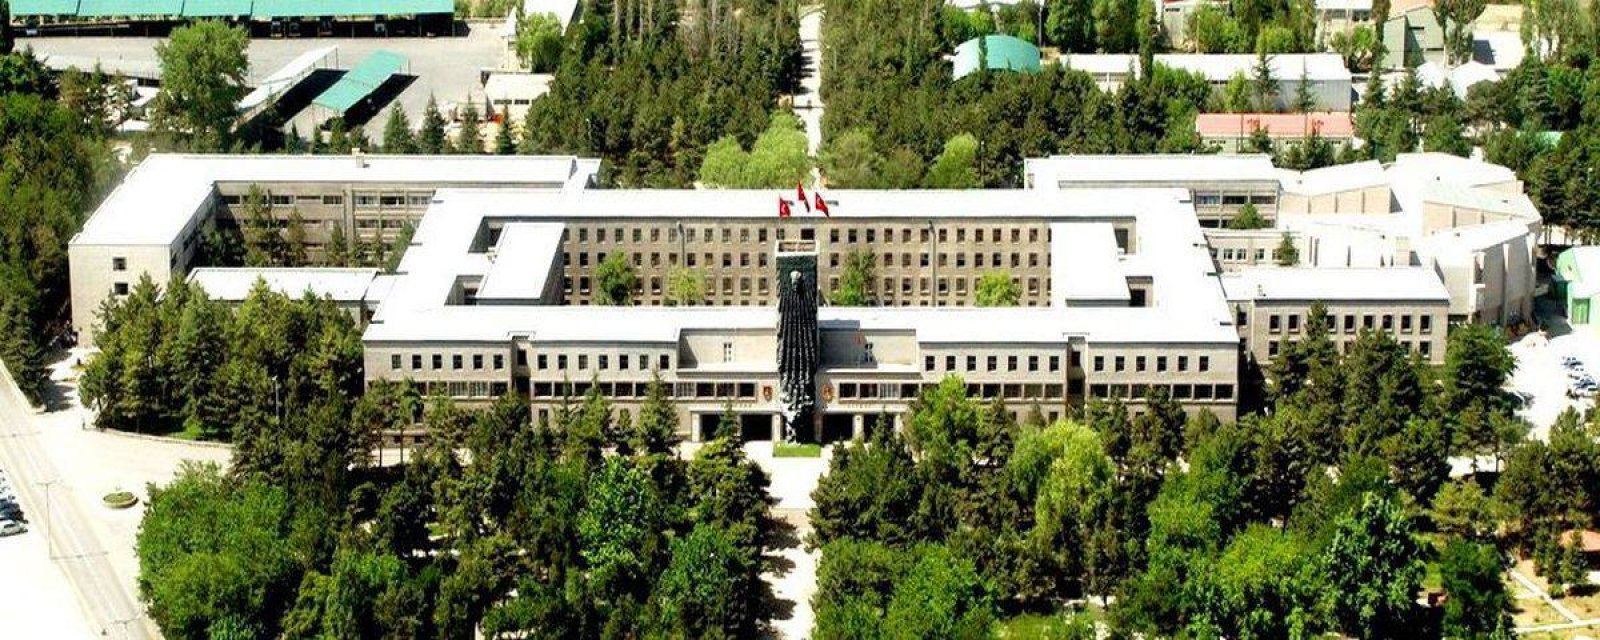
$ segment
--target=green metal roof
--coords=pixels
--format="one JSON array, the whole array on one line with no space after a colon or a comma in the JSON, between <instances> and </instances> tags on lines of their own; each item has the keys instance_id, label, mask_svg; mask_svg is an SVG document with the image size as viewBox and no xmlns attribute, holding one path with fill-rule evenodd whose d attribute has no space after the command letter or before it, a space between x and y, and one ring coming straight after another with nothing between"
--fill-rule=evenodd
<instances>
[{"instance_id":1,"label":"green metal roof","mask_svg":"<svg viewBox=\"0 0 1600 640\"><path fill-rule=\"evenodd\" d=\"M253 0L185 0L182 13L183 17L225 17L250 15L252 11Z\"/></svg>"},{"instance_id":2,"label":"green metal roof","mask_svg":"<svg viewBox=\"0 0 1600 640\"><path fill-rule=\"evenodd\" d=\"M174 16L181 15L184 0L81 0L76 15L86 17L119 16Z\"/></svg>"},{"instance_id":3,"label":"green metal roof","mask_svg":"<svg viewBox=\"0 0 1600 640\"><path fill-rule=\"evenodd\" d=\"M986 52L986 68L993 70L1008 70L1032 73L1039 72L1041 55L1039 49L1031 43L1011 36L1001 35L989 35L982 38L981 50ZM979 67L980 39L974 38L957 46L953 61L953 78L959 79L976 71Z\"/></svg>"},{"instance_id":4,"label":"green metal roof","mask_svg":"<svg viewBox=\"0 0 1600 640\"><path fill-rule=\"evenodd\" d=\"M76 15L78 11L79 0L11 0L10 7L12 15L20 17L31 16L63 16Z\"/></svg>"},{"instance_id":5,"label":"green metal roof","mask_svg":"<svg viewBox=\"0 0 1600 640\"><path fill-rule=\"evenodd\" d=\"M349 16L454 13L454 0L255 0L252 15L257 18L297 17L304 16Z\"/></svg>"},{"instance_id":6,"label":"green metal roof","mask_svg":"<svg viewBox=\"0 0 1600 640\"><path fill-rule=\"evenodd\" d=\"M380 50L372 53L348 71L334 84L313 100L315 104L343 114L374 92L390 78L404 69L408 61L403 56L389 51Z\"/></svg>"}]
</instances>

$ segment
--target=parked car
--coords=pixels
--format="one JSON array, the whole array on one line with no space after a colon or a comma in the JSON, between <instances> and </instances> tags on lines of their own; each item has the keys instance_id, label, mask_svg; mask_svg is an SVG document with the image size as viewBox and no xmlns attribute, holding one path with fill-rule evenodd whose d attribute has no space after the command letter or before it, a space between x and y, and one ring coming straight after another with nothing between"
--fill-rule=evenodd
<instances>
[{"instance_id":1,"label":"parked car","mask_svg":"<svg viewBox=\"0 0 1600 640\"><path fill-rule=\"evenodd\" d=\"M27 531L26 526L19 522L9 519L0 519L0 537L10 536L20 534Z\"/></svg>"},{"instance_id":2,"label":"parked car","mask_svg":"<svg viewBox=\"0 0 1600 640\"><path fill-rule=\"evenodd\" d=\"M1559 359L1562 365L1569 368L1582 368L1582 361L1571 355L1564 355Z\"/></svg>"}]
</instances>

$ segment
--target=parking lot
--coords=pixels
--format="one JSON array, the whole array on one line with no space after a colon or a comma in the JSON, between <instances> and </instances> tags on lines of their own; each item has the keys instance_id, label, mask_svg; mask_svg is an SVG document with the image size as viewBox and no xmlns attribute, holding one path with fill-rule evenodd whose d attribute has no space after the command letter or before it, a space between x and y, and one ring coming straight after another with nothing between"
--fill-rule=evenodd
<instances>
[{"instance_id":1,"label":"parking lot","mask_svg":"<svg viewBox=\"0 0 1600 640\"><path fill-rule=\"evenodd\" d=\"M483 94L477 69L498 67L505 58L505 47L494 25L474 21L466 34L458 37L424 38L338 38L252 39L248 49L251 79L265 78L305 52L323 47L336 46L338 50L334 63L341 69L348 69L374 51L385 50L400 52L408 58L409 74L416 77L394 101L405 110L414 126L418 123L429 97L434 96L440 104L466 101L469 97L481 105ZM64 56L69 59L102 60L109 67L156 68L155 45L165 40L161 38L122 37L36 37L19 39L18 47L32 47L37 53ZM381 140L382 127L389 112L386 108L376 113L367 124L367 134L375 141ZM311 112L320 108L310 107L293 120L304 137Z\"/></svg>"},{"instance_id":2,"label":"parking lot","mask_svg":"<svg viewBox=\"0 0 1600 640\"><path fill-rule=\"evenodd\" d=\"M37 526L42 514L23 509L13 483L22 481L0 469L0 554L0 613L7 637L84 639L92 637L76 599L63 574L50 560L51 552L43 535L30 529Z\"/></svg>"},{"instance_id":3,"label":"parking lot","mask_svg":"<svg viewBox=\"0 0 1600 640\"><path fill-rule=\"evenodd\" d=\"M1575 378L1600 378L1600 334L1584 329L1573 332L1560 325L1549 337L1536 333L1530 334L1512 343L1511 350L1517 361L1517 366L1510 379L1510 389L1529 400L1517 413L1533 426L1528 437L1542 440L1547 437L1549 428L1561 412L1570 407L1583 413L1594 406L1593 385L1587 391L1572 384ZM1573 391L1581 392L1574 397Z\"/></svg>"}]
</instances>

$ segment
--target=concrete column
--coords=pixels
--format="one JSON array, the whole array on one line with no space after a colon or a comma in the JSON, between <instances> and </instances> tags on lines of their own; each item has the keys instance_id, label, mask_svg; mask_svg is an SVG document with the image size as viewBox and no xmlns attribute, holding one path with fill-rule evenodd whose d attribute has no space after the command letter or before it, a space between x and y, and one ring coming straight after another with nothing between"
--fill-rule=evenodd
<instances>
[{"instance_id":1,"label":"concrete column","mask_svg":"<svg viewBox=\"0 0 1600 640\"><path fill-rule=\"evenodd\" d=\"M775 443L785 441L784 417L780 414L772 414L771 419L772 439Z\"/></svg>"},{"instance_id":2,"label":"concrete column","mask_svg":"<svg viewBox=\"0 0 1600 640\"><path fill-rule=\"evenodd\" d=\"M865 418L862 414L857 414L852 417L852 438L859 441L865 438Z\"/></svg>"},{"instance_id":3,"label":"concrete column","mask_svg":"<svg viewBox=\"0 0 1600 640\"><path fill-rule=\"evenodd\" d=\"M689 441L698 443L702 441L702 431L700 427L700 414L696 412L688 411L689 425Z\"/></svg>"},{"instance_id":4,"label":"concrete column","mask_svg":"<svg viewBox=\"0 0 1600 640\"><path fill-rule=\"evenodd\" d=\"M904 414L898 413L893 414L893 427L896 434L901 433L905 430L904 418Z\"/></svg>"}]
</instances>

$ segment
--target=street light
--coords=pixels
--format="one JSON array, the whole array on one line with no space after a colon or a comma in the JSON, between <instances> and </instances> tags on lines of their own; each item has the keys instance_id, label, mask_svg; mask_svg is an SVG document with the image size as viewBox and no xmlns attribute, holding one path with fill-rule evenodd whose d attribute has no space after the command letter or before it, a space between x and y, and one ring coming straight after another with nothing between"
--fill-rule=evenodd
<instances>
[{"instance_id":1,"label":"street light","mask_svg":"<svg viewBox=\"0 0 1600 640\"><path fill-rule=\"evenodd\" d=\"M50 488L61 481L59 477L52 480L44 481L36 483L44 488L45 496L45 536L47 540L47 550L49 557L53 560L57 559L53 547L53 531L51 525L51 495Z\"/></svg>"}]
</instances>

